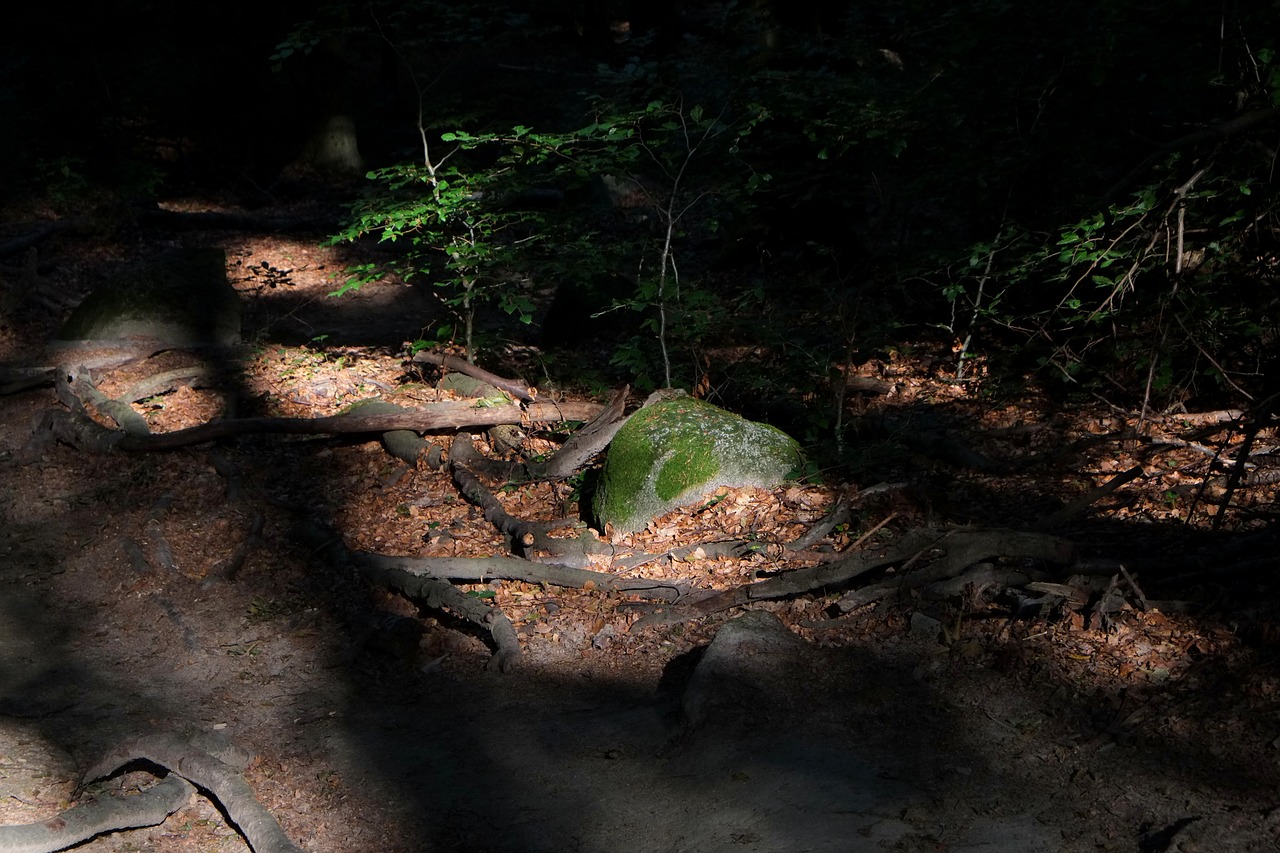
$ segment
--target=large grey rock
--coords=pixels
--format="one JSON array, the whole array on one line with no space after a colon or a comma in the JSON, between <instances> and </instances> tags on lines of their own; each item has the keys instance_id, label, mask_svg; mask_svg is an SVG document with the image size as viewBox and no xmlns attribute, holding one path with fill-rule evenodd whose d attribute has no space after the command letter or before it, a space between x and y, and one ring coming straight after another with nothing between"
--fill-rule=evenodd
<instances>
[{"instance_id":1,"label":"large grey rock","mask_svg":"<svg viewBox=\"0 0 1280 853\"><path fill-rule=\"evenodd\" d=\"M801 662L808 645L789 630L776 615L767 611L749 611L720 627L698 664L682 697L682 707L687 725L695 728L709 719L735 714L753 716L753 708L778 691L797 695L804 692L803 683L794 683L803 668Z\"/></svg>"},{"instance_id":2,"label":"large grey rock","mask_svg":"<svg viewBox=\"0 0 1280 853\"><path fill-rule=\"evenodd\" d=\"M241 307L238 295L227 281L224 252L216 247L175 250L121 273L91 293L71 315L58 336L63 341L100 341L129 339L153 341L176 347L199 346L232 346L239 342L241 327Z\"/></svg>"},{"instance_id":3,"label":"large grey rock","mask_svg":"<svg viewBox=\"0 0 1280 853\"><path fill-rule=\"evenodd\" d=\"M593 507L598 521L625 532L643 529L651 519L674 508L694 504L721 486L758 486L768 488L778 485L803 464L804 456L797 442L773 426L753 422L705 402L684 396L642 408L630 417L611 442Z\"/></svg>"}]
</instances>

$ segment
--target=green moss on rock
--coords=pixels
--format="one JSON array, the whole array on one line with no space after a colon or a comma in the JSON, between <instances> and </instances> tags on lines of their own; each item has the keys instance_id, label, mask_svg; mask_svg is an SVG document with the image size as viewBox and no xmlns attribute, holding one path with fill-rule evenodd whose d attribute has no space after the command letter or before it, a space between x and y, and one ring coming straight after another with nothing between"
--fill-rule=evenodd
<instances>
[{"instance_id":1,"label":"green moss on rock","mask_svg":"<svg viewBox=\"0 0 1280 853\"><path fill-rule=\"evenodd\" d=\"M678 398L646 407L632 415L611 442L594 505L597 519L625 532L642 529L653 518L673 508L694 503L721 486L776 486L804 463L800 446L786 434L769 425L753 422L700 400Z\"/></svg>"}]
</instances>

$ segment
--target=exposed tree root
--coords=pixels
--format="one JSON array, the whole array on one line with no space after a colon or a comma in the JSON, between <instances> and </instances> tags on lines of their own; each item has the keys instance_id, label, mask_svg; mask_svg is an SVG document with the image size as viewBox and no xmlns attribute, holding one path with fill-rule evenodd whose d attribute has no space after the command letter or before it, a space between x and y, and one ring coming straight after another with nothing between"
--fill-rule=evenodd
<instances>
[{"instance_id":1,"label":"exposed tree root","mask_svg":"<svg viewBox=\"0 0 1280 853\"><path fill-rule=\"evenodd\" d=\"M842 612L846 612L907 590L923 588L940 581L955 577L971 566L981 561L997 558L1034 559L1061 566L1070 565L1075 559L1075 546L1067 540L1045 534L998 529L972 529L964 528L939 535L928 547L932 559L918 569L904 573L898 578L850 592L836 604Z\"/></svg>"},{"instance_id":2,"label":"exposed tree root","mask_svg":"<svg viewBox=\"0 0 1280 853\"><path fill-rule=\"evenodd\" d=\"M899 565L899 574L892 580L853 591L840 600L838 607L845 612L904 590L920 588L956 575L975 563L993 557L1031 557L1058 564L1070 564L1074 558L1074 548L1070 542L1047 535L1012 531L963 529L947 532L930 529L916 529L907 532L898 542L888 548L856 552L836 562L792 571L761 581L721 591L692 595L676 606L659 610L635 623L632 630L695 619L754 601L780 598L840 587L869 571ZM917 563L924 563L923 567L911 570ZM821 623L812 623L809 627L821 627Z\"/></svg>"},{"instance_id":3,"label":"exposed tree root","mask_svg":"<svg viewBox=\"0 0 1280 853\"><path fill-rule=\"evenodd\" d=\"M296 531L303 542L325 557L333 565L352 565L374 582L393 588L433 609L445 610L489 633L496 649L489 667L507 671L517 663L521 652L517 636L509 620L502 611L466 594L454 587L450 581L433 575L411 573L396 566L392 557L364 563L342 545L339 537L334 536L313 521L298 524Z\"/></svg>"},{"instance_id":4,"label":"exposed tree root","mask_svg":"<svg viewBox=\"0 0 1280 853\"><path fill-rule=\"evenodd\" d=\"M664 601L674 601L689 593L689 586L684 582L625 577L560 565L536 563L517 557L464 558L460 557L414 558L345 551L344 558L367 576L381 583L403 576L467 583L485 583L497 579L607 592L623 592ZM387 585L402 589L402 583L394 582Z\"/></svg>"},{"instance_id":5,"label":"exposed tree root","mask_svg":"<svg viewBox=\"0 0 1280 853\"><path fill-rule=\"evenodd\" d=\"M623 414L629 388L625 386L613 394L609 403L596 413L594 417L571 435L550 459L518 462L497 461L481 455L464 436L459 436L451 447L450 460L491 478L509 481L527 481L563 479L576 473L597 454L603 451L626 420Z\"/></svg>"},{"instance_id":6,"label":"exposed tree root","mask_svg":"<svg viewBox=\"0 0 1280 853\"><path fill-rule=\"evenodd\" d=\"M460 460L466 460L477 456L467 436L460 435L454 439L450 454L451 467L454 481L463 497L483 509L485 519L491 523L511 541L511 550L542 562L559 564L581 568L588 564L590 555L613 554L612 547L596 539L583 529L580 536L568 538L552 538L548 531L567 527L567 523L550 524L531 522L510 515L498 500Z\"/></svg>"},{"instance_id":7,"label":"exposed tree root","mask_svg":"<svg viewBox=\"0 0 1280 853\"><path fill-rule=\"evenodd\" d=\"M138 796L89 799L45 822L0 828L0 853L53 853L107 832L157 825L187 802L196 787L211 796L256 853L302 853L287 836L272 815L260 804L239 771L174 734L135 737L107 753L85 773L75 795L79 798L88 784L111 775L128 764L145 761L169 772L165 779Z\"/></svg>"},{"instance_id":8,"label":"exposed tree root","mask_svg":"<svg viewBox=\"0 0 1280 853\"><path fill-rule=\"evenodd\" d=\"M302 853L286 835L276 820L259 802L239 771L211 755L196 748L179 736L168 734L143 736L127 741L105 755L85 773L80 789L92 781L109 776L122 767L135 761L146 761L164 768L210 793L256 853Z\"/></svg>"},{"instance_id":9,"label":"exposed tree root","mask_svg":"<svg viewBox=\"0 0 1280 853\"><path fill-rule=\"evenodd\" d=\"M43 822L0 827L0 853L53 853L78 844L101 834L127 829L158 825L185 804L196 789L180 775L172 775L137 796L123 797L102 797L83 802Z\"/></svg>"},{"instance_id":10,"label":"exposed tree root","mask_svg":"<svg viewBox=\"0 0 1280 853\"><path fill-rule=\"evenodd\" d=\"M444 402L396 413L367 415L355 413L319 418L251 418L216 420L199 426L158 435L132 433L107 428L90 419L85 411L81 395L89 395L91 386L80 375L70 378L60 375L55 383L59 398L70 411L46 411L33 427L33 436L26 449L28 455L49 441L60 441L87 452L104 453L115 451L155 451L175 449L220 439L249 434L333 434L382 433L395 430L435 431L468 426L489 426L498 424L571 420L588 420L603 409L598 403L534 403L526 408L513 404L493 407L481 407L470 401Z\"/></svg>"}]
</instances>

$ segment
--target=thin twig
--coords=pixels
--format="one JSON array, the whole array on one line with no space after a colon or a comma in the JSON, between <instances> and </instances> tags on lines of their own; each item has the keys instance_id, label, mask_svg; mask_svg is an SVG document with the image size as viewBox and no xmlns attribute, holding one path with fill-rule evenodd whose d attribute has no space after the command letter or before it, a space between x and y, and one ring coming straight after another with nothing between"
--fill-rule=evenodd
<instances>
[{"instance_id":1,"label":"thin twig","mask_svg":"<svg viewBox=\"0 0 1280 853\"><path fill-rule=\"evenodd\" d=\"M897 512L892 512L884 519L862 535L855 542L850 545L848 550L856 550L865 542L899 515Z\"/></svg>"}]
</instances>

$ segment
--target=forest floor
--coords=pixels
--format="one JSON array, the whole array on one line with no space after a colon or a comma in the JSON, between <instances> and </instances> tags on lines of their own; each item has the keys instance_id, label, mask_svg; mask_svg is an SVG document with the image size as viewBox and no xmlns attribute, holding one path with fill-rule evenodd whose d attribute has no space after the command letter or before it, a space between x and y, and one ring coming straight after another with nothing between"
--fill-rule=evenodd
<instances>
[{"instance_id":1,"label":"forest floor","mask_svg":"<svg viewBox=\"0 0 1280 853\"><path fill-rule=\"evenodd\" d=\"M1124 603L1101 620L1068 605L1011 618L1011 598L998 588L936 601L911 594L853 610L826 624L841 588L751 605L775 614L800 643L756 650L771 661L742 695L690 720L689 687L701 651L742 608L688 623L633 629L644 608L626 596L509 581L466 587L511 617L523 645L523 663L507 674L488 670L490 647L464 625L326 563L295 536L300 515L313 515L340 533L349 549L405 556L486 556L506 551L502 536L456 490L448 472L397 462L372 438L254 436L162 453L93 456L59 444L24 453L33 419L59 405L46 387L0 399L0 826L46 820L69 807L81 771L126 738L157 733L224 738L245 753L250 787L302 849L327 853L422 851L1276 850L1280 843L1280 675L1276 666L1276 549L1230 553L1230 542L1265 534L1259 523L1230 540L1183 525L1209 461L1186 437L1191 420L1157 419L1143 429L1183 444L1129 440L1139 418L1101 405L1053 408L1030 386L1015 400L948 380L951 353L921 345L848 367L891 390L849 399L849 415L915 428L907 418L945 416L951 434L991 459L1052 458L1052 464L973 472L884 440L885 460L861 468L871 480L725 492L712 504L675 512L632 537L601 534L614 547L660 555L632 573L720 590L795 568L778 547L881 478L910 485L854 504L854 520L823 540L829 550L882 548L911 527L1027 528L1120 473L1141 465L1143 476L1067 516L1055 531L1089 559L1133 561ZM137 405L157 433L198 424L220 413L232 394L275 416L321 417L373 396L412 406L447 398L432 370L409 364L404 348L438 307L428 294L388 281L338 301L327 298L342 257L311 239L192 231L182 241L226 249L229 279L246 301L246 346L233 389L183 389ZM42 246L36 278L0 336L0 361L34 360L66 307L127 253L83 235ZM76 848L89 851L241 851L249 848L209 799L198 795L161 825L105 835ZM571 484L490 485L513 515L548 520L575 511ZM745 558L664 558L673 548L748 536L764 546ZM575 398L548 386L535 349L523 348L494 371L519 369L550 398ZM154 777L139 768L89 788L97 796L135 793ZM422 625L409 646L388 642L379 627L403 618ZM1262 487L1239 497L1258 509L1275 503ZM137 379L125 372L102 378L105 391ZM530 429L533 452L553 446Z\"/></svg>"}]
</instances>

